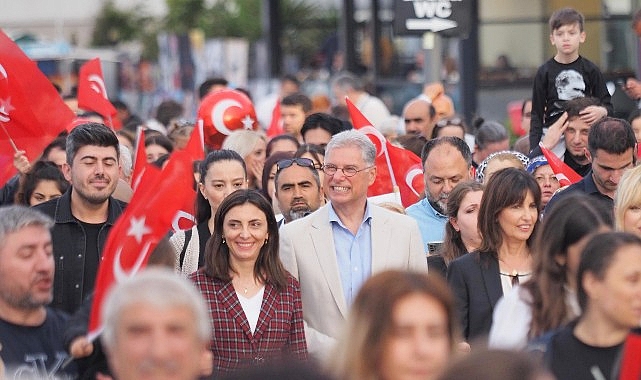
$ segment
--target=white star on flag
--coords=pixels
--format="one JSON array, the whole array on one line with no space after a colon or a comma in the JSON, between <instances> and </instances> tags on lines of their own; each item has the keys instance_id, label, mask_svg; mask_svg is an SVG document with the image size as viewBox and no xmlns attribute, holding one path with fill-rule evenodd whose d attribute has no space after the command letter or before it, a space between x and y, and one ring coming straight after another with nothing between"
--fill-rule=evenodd
<instances>
[{"instance_id":1,"label":"white star on flag","mask_svg":"<svg viewBox=\"0 0 641 380\"><path fill-rule=\"evenodd\" d=\"M145 221L145 216L138 218L132 217L129 229L127 232L127 236L134 236L137 242L139 243L142 241L142 237L148 233L152 232L150 228L146 226Z\"/></svg>"},{"instance_id":2,"label":"white star on flag","mask_svg":"<svg viewBox=\"0 0 641 380\"><path fill-rule=\"evenodd\" d=\"M253 125L254 121L248 113L242 120L243 128L249 130L253 129Z\"/></svg>"},{"instance_id":3,"label":"white star on flag","mask_svg":"<svg viewBox=\"0 0 641 380\"><path fill-rule=\"evenodd\" d=\"M5 116L8 117L10 112L16 109L11 104L11 97L6 98L8 99L0 99L0 114Z\"/></svg>"}]
</instances>

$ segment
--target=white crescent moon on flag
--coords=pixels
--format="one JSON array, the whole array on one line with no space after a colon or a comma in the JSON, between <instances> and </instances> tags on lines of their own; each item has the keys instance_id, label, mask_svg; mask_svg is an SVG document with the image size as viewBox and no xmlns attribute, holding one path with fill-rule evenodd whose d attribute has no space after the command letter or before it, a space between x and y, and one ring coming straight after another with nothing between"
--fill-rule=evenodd
<instances>
[{"instance_id":1,"label":"white crescent moon on flag","mask_svg":"<svg viewBox=\"0 0 641 380\"><path fill-rule=\"evenodd\" d=\"M116 283L122 282L128 278L132 275L138 272L142 266L145 259L150 248L151 242L147 242L143 248L140 252L132 268L128 271L122 268L121 262L122 244L118 249L115 255L114 260L113 272Z\"/></svg>"},{"instance_id":2,"label":"white crescent moon on flag","mask_svg":"<svg viewBox=\"0 0 641 380\"><path fill-rule=\"evenodd\" d=\"M194 223L195 224L197 223L196 218L191 214L181 210L179 210L176 214L172 222L172 227L174 231L179 231L180 229L179 225L180 219L186 219Z\"/></svg>"},{"instance_id":3,"label":"white crescent moon on flag","mask_svg":"<svg viewBox=\"0 0 641 380\"><path fill-rule=\"evenodd\" d=\"M90 83L90 88L94 90L96 92L102 95L106 99L108 99L107 93L104 81L103 80L100 76L95 74L88 75L88 79Z\"/></svg>"},{"instance_id":4,"label":"white crescent moon on flag","mask_svg":"<svg viewBox=\"0 0 641 380\"><path fill-rule=\"evenodd\" d=\"M227 127L224 122L224 114L227 109L232 106L242 108L242 105L237 100L229 99L224 99L217 103L212 109L211 114L212 122L215 128L221 133L225 135L231 134L231 131Z\"/></svg>"},{"instance_id":5,"label":"white crescent moon on flag","mask_svg":"<svg viewBox=\"0 0 641 380\"><path fill-rule=\"evenodd\" d=\"M387 151L386 140L384 136L377 129L372 126L367 126L363 127L358 129L358 130L365 134L375 136L379 141L381 145L381 149L380 152L378 152L377 156L381 156L383 154Z\"/></svg>"},{"instance_id":6,"label":"white crescent moon on flag","mask_svg":"<svg viewBox=\"0 0 641 380\"><path fill-rule=\"evenodd\" d=\"M422 170L418 168L413 168L415 169L410 169L406 174L405 178L405 182L415 195L420 197L420 194L416 191L412 185L412 183L415 177L419 175L423 176L423 174Z\"/></svg>"},{"instance_id":7,"label":"white crescent moon on flag","mask_svg":"<svg viewBox=\"0 0 641 380\"><path fill-rule=\"evenodd\" d=\"M1 63L0 65L0 79L8 79L8 75L5 69Z\"/></svg>"}]
</instances>

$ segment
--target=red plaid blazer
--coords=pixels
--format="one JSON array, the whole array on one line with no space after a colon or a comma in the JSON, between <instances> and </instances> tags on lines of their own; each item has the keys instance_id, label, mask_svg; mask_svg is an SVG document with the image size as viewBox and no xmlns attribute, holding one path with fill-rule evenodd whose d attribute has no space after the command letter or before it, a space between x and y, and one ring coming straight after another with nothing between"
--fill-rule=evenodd
<instances>
[{"instance_id":1,"label":"red plaid blazer","mask_svg":"<svg viewBox=\"0 0 641 380\"><path fill-rule=\"evenodd\" d=\"M210 348L213 353L214 375L276 359L292 357L302 360L307 359L307 349L303 325L302 306L299 282L289 274L287 289L279 293L271 284L266 284L258 321L254 334L251 333L248 321L231 282L225 283L208 275L201 269L189 275L206 300L208 305L213 332Z\"/></svg>"}]
</instances>

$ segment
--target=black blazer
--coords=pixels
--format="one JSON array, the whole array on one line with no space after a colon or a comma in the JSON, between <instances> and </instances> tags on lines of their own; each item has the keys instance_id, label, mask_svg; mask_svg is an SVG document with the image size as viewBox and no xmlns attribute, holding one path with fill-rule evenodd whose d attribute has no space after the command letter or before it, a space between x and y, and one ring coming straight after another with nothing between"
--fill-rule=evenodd
<instances>
[{"instance_id":1,"label":"black blazer","mask_svg":"<svg viewBox=\"0 0 641 380\"><path fill-rule=\"evenodd\" d=\"M503 295L498 262L491 254L474 251L458 258L450 263L447 274L447 280L455 296L456 305L464 337L467 341L486 336L489 332L491 327L494 307L498 300Z\"/></svg>"}]
</instances>

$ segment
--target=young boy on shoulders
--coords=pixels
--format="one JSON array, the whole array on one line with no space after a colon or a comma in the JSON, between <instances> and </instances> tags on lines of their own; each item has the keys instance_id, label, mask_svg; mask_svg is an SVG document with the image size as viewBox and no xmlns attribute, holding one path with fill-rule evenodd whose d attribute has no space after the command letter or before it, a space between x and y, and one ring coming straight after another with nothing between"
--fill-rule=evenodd
<instances>
[{"instance_id":1,"label":"young boy on shoulders","mask_svg":"<svg viewBox=\"0 0 641 380\"><path fill-rule=\"evenodd\" d=\"M601 105L588 107L582 112L581 119L591 125L596 121L612 113L611 97L606 87L606 83L602 74L598 67L593 63L579 54L579 48L581 43L585 42L586 36L584 29L584 16L573 8L564 8L554 12L550 18L549 23L551 32L550 41L557 51L555 56L540 66L534 80L532 101L531 125L529 135L531 149L537 148L539 142L549 126L553 124L564 112L564 103L571 99L588 96L598 98Z\"/></svg>"}]
</instances>

